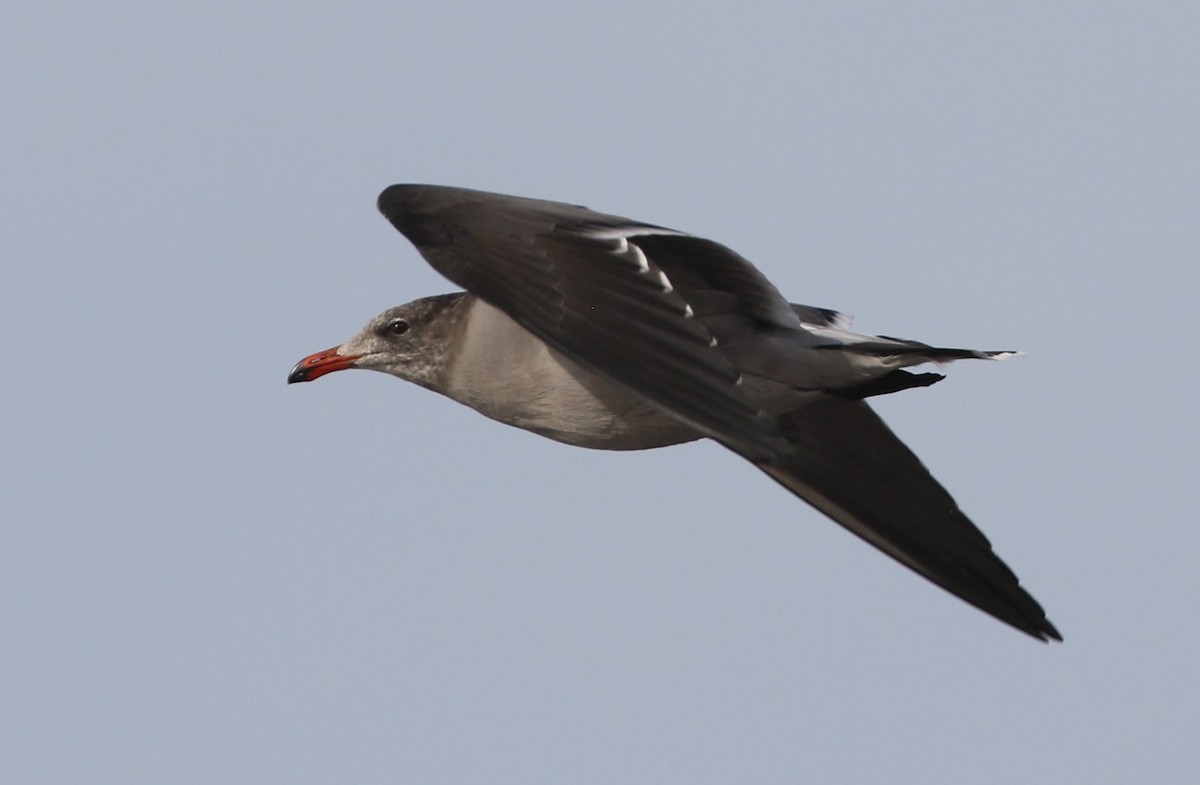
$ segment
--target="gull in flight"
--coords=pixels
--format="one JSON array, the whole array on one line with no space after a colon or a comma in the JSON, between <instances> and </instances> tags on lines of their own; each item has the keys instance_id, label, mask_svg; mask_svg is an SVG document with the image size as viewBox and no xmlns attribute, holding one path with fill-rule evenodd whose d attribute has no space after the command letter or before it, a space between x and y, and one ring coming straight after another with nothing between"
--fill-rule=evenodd
<instances>
[{"instance_id":1,"label":"gull in flight","mask_svg":"<svg viewBox=\"0 0 1200 785\"><path fill-rule=\"evenodd\" d=\"M934 384L942 375L907 371L906 367L965 359L1000 359L1017 353L944 348L913 341L851 332L848 318L833 310L789 303L753 264L722 244L681 232L568 204L442 186L394 184L379 195L378 208L434 268L465 291L422 298L379 314L349 341L299 361L287 381L310 381L333 371L358 367L385 372L460 401L488 417L571 445L608 450L645 449L710 438L738 454L829 518L930 581L1005 623L1040 640L1062 640L1045 613L938 481L870 408L866 398Z\"/></svg>"}]
</instances>

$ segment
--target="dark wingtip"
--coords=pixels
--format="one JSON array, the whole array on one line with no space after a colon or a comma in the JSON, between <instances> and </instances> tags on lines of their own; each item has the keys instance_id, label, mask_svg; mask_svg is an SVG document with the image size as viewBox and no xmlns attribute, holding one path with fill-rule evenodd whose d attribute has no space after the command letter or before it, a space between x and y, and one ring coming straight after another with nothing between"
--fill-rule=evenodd
<instances>
[{"instance_id":1,"label":"dark wingtip","mask_svg":"<svg viewBox=\"0 0 1200 785\"><path fill-rule=\"evenodd\" d=\"M390 218L393 213L403 209L413 190L421 186L410 184L394 184L384 189L380 194L377 200L377 206L380 212Z\"/></svg>"},{"instance_id":2,"label":"dark wingtip","mask_svg":"<svg viewBox=\"0 0 1200 785\"><path fill-rule=\"evenodd\" d=\"M834 395L854 400L859 400L870 397L892 393L916 387L926 387L941 381L946 376L936 373L922 373L918 374L899 369L897 369L880 378L852 387L827 391Z\"/></svg>"},{"instance_id":3,"label":"dark wingtip","mask_svg":"<svg viewBox=\"0 0 1200 785\"><path fill-rule=\"evenodd\" d=\"M399 217L408 215L416 211L419 193L423 186L412 184L394 184L384 189L377 199L377 208L391 223L396 224Z\"/></svg>"},{"instance_id":4,"label":"dark wingtip","mask_svg":"<svg viewBox=\"0 0 1200 785\"><path fill-rule=\"evenodd\" d=\"M438 216L439 208L446 206L448 195L463 190L439 186L415 184L396 184L383 189L377 200L377 207L393 226L418 248L442 245L449 243L452 233L450 223Z\"/></svg>"},{"instance_id":5,"label":"dark wingtip","mask_svg":"<svg viewBox=\"0 0 1200 785\"><path fill-rule=\"evenodd\" d=\"M1057 642L1063 642L1063 638L1061 634L1051 622L1047 619L1043 619L1040 632L1040 636L1043 641L1048 643L1052 641Z\"/></svg>"}]
</instances>

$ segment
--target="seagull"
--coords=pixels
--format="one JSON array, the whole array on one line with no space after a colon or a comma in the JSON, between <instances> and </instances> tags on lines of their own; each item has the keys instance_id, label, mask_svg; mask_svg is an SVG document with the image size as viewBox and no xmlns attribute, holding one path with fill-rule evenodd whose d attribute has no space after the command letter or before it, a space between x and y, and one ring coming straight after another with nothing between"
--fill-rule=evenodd
<instances>
[{"instance_id":1,"label":"seagull","mask_svg":"<svg viewBox=\"0 0 1200 785\"><path fill-rule=\"evenodd\" d=\"M904 370L910 366L967 359L1001 360L1019 352L940 348L914 341L851 332L849 318L834 310L790 303L752 263L721 244L679 231L563 203L436 185L391 185L380 194L378 208L432 266L464 291L425 297L382 312L345 343L302 359L290 372L288 383L309 381L338 370L360 368L385 372L462 402L487 417L570 445L607 450L648 449L710 438L740 455L808 504L916 573L1003 622L1042 641L1063 640L1043 610L937 480L868 405L866 398L934 384L944 376Z\"/></svg>"}]
</instances>

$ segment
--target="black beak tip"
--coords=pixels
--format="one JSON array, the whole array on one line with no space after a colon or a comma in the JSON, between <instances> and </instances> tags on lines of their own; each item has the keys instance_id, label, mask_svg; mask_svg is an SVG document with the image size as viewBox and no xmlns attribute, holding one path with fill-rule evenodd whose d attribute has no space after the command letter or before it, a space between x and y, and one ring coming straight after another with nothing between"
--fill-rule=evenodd
<instances>
[{"instance_id":1,"label":"black beak tip","mask_svg":"<svg viewBox=\"0 0 1200 785\"><path fill-rule=\"evenodd\" d=\"M290 371L287 378L287 383L290 384L309 381L308 370L305 366L304 361L300 361Z\"/></svg>"}]
</instances>

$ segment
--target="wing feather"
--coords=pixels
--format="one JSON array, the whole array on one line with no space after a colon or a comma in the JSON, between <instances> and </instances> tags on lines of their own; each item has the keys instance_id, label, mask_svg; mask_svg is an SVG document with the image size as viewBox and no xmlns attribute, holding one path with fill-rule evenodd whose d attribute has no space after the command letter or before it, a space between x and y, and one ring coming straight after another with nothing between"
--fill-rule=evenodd
<instances>
[{"instance_id":1,"label":"wing feather","mask_svg":"<svg viewBox=\"0 0 1200 785\"><path fill-rule=\"evenodd\" d=\"M918 459L864 402L821 395L782 419L783 427L794 448L788 456L759 465L769 475L847 529L941 587L991 615L1039 639L1062 639L1039 604L1021 587L1015 574L996 556L986 536L961 512L954 500Z\"/></svg>"},{"instance_id":2,"label":"wing feather","mask_svg":"<svg viewBox=\"0 0 1200 785\"><path fill-rule=\"evenodd\" d=\"M381 211L441 274L502 311L565 356L630 389L755 463L778 482L855 534L938 585L993 616L1039 639L1062 639L1037 602L1021 588L1015 575L993 552L989 542L915 456L861 400L813 392L805 405L778 418L765 415L743 390L736 352L725 352L717 338L730 332L753 343L754 332L801 328L801 323L844 329L849 319L836 311L790 304L750 262L718 243L576 206L453 188L408 185L389 187L378 199Z\"/></svg>"},{"instance_id":3,"label":"wing feather","mask_svg":"<svg viewBox=\"0 0 1200 785\"><path fill-rule=\"evenodd\" d=\"M649 239L681 236L669 230L561 204L431 186L392 186L379 197L380 209L440 273L502 311L555 349L594 371L637 392L660 407L756 461L788 448L772 418L764 415L739 387L740 373L731 359L714 346L713 335L702 318L688 317L687 285L695 279L685 262L660 249L639 258L629 253L628 245L635 243L644 250ZM766 315L771 293L780 301L779 311L799 323L790 306L751 265L735 255L731 264L749 268L736 275L729 273L710 287L719 289L733 280L755 282L770 289L754 289L753 308ZM704 264L715 270L720 266L711 258Z\"/></svg>"}]
</instances>

